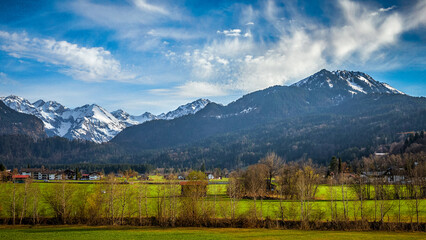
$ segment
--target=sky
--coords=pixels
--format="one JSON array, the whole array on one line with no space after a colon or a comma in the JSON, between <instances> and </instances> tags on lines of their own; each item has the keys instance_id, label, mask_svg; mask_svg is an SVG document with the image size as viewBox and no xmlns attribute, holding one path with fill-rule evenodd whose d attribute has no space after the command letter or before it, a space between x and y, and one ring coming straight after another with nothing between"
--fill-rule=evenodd
<instances>
[{"instance_id":1,"label":"sky","mask_svg":"<svg viewBox=\"0 0 426 240\"><path fill-rule=\"evenodd\" d=\"M275 85L290 85L323 69L361 71L412 96L426 96L426 0L351 1L347 0L280 1L276 0L253 1L155 0L57 0L20 1L12 0L1 0L0 5L0 96L17 95L32 101L40 99L56 101L70 108L95 103L111 111L122 109L136 116L147 111L157 114L168 111L199 98L206 98L219 103L226 104L248 93Z\"/></svg>"}]
</instances>

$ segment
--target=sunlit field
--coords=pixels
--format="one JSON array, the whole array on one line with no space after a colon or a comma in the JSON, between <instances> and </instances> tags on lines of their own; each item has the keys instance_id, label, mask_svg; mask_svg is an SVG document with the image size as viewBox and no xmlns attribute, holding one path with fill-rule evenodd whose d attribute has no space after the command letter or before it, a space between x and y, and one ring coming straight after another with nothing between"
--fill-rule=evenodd
<instances>
[{"instance_id":1,"label":"sunlit field","mask_svg":"<svg viewBox=\"0 0 426 240\"><path fill-rule=\"evenodd\" d=\"M128 201L123 209L126 213L126 217L137 217L138 201L138 192L142 187L146 193L145 201L146 209L143 216L147 217L158 216L158 201L163 201L164 206L168 206L171 200L175 201L178 208L181 203L181 187L177 182L167 182L158 176L154 182L144 182L132 181L128 184L119 184L119 189L125 189L128 196ZM296 221L300 220L300 204L299 200L257 199L256 203L251 199L237 199L235 203L235 217L240 216L244 217L251 216L256 212L256 216L261 219L269 218ZM380 201L369 200L364 201L363 210L364 219L371 221L380 221L381 208L385 210L383 221L388 222L397 222L400 215L400 222L416 222L416 213L413 208L415 200L384 200ZM341 186L334 186L320 185L314 200L310 200L311 220L327 221L331 220L331 211L337 212L336 219L342 219L343 207ZM202 205L210 209L216 218L231 218L231 201L226 192L227 184L209 184L207 190L207 197L200 199ZM66 186L72 193L69 198L73 205L84 206L91 203L91 197L94 193L107 191L107 185L98 181L91 184L84 184L68 182ZM48 182L34 182L32 187L38 190L39 194L38 205L39 217L55 217L55 212L46 200L47 194L63 183ZM361 220L360 202L355 200L354 194L349 186L344 186L347 201L345 207L347 220ZM10 193L13 186L11 183L2 183L0 187L0 218L11 218L10 204L11 205ZM420 200L419 217L419 222L426 222L426 207L425 200ZM23 192L24 184L16 184L17 192ZM31 203L25 215L31 218ZM22 194L16 198L18 202L22 202ZM331 189L333 190L333 201L330 195ZM284 210L284 217L281 213L280 209Z\"/></svg>"}]
</instances>

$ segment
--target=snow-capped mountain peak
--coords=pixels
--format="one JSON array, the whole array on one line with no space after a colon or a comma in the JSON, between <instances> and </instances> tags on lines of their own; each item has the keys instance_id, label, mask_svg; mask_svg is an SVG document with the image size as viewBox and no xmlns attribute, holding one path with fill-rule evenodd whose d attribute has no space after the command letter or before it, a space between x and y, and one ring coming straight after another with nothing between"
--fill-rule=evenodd
<instances>
[{"instance_id":1,"label":"snow-capped mountain peak","mask_svg":"<svg viewBox=\"0 0 426 240\"><path fill-rule=\"evenodd\" d=\"M148 112L145 113L139 116L133 116L121 109L119 109L110 113L112 114L112 115L126 126L126 127L143 123L144 122L153 120L157 119L156 116Z\"/></svg>"},{"instance_id":2,"label":"snow-capped mountain peak","mask_svg":"<svg viewBox=\"0 0 426 240\"><path fill-rule=\"evenodd\" d=\"M210 103L210 100L206 99L199 99L195 101L184 105L179 106L176 110L168 112L168 113L158 115L158 119L162 119L169 120L191 114L194 114L205 107L206 105Z\"/></svg>"},{"instance_id":3,"label":"snow-capped mountain peak","mask_svg":"<svg viewBox=\"0 0 426 240\"><path fill-rule=\"evenodd\" d=\"M361 72L341 70L333 71L329 71L324 69L292 85L295 86L305 88L309 90L328 89L332 89L335 91L340 91L339 95L340 94L346 95L361 94L379 93L384 94L405 94L385 83L379 82L375 80L367 74Z\"/></svg>"},{"instance_id":4,"label":"snow-capped mountain peak","mask_svg":"<svg viewBox=\"0 0 426 240\"><path fill-rule=\"evenodd\" d=\"M88 104L72 109L70 109L54 101L49 101L39 100L33 103L23 98L12 95L0 98L6 105L19 112L34 115L43 121L48 136L59 136L71 139L80 139L92 141L99 143L108 141L111 139L126 127L139 124L156 119L164 119L168 120L190 114L193 114L205 107L211 101L204 99L200 99L191 103L181 106L175 110L164 114L164 113L157 116L148 112L138 116L133 116L120 109L111 113L97 104Z\"/></svg>"},{"instance_id":5,"label":"snow-capped mountain peak","mask_svg":"<svg viewBox=\"0 0 426 240\"><path fill-rule=\"evenodd\" d=\"M11 108L19 112L24 113L29 113L31 114L35 112L35 109L33 105L27 100L18 96L12 95L11 95L7 97L1 97L0 100L1 100L7 105Z\"/></svg>"}]
</instances>

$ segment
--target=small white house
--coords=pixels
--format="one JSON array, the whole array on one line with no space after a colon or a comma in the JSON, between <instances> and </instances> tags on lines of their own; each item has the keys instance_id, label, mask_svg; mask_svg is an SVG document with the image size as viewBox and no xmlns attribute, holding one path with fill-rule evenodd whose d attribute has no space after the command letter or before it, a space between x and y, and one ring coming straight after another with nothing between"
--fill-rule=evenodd
<instances>
[{"instance_id":1,"label":"small white house","mask_svg":"<svg viewBox=\"0 0 426 240\"><path fill-rule=\"evenodd\" d=\"M56 176L56 173L48 173L48 180L55 180Z\"/></svg>"},{"instance_id":2,"label":"small white house","mask_svg":"<svg viewBox=\"0 0 426 240\"><path fill-rule=\"evenodd\" d=\"M100 180L101 179L101 175L98 173L94 172L94 173L89 174L89 180Z\"/></svg>"},{"instance_id":3,"label":"small white house","mask_svg":"<svg viewBox=\"0 0 426 240\"><path fill-rule=\"evenodd\" d=\"M215 178L213 174L211 173L210 172L207 176L209 180L211 180Z\"/></svg>"}]
</instances>

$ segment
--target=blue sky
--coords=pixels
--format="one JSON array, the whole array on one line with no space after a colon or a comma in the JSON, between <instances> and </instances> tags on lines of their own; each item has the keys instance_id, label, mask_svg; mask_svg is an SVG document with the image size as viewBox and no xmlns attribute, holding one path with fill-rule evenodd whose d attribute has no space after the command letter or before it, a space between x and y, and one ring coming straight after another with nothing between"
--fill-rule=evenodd
<instances>
[{"instance_id":1,"label":"blue sky","mask_svg":"<svg viewBox=\"0 0 426 240\"><path fill-rule=\"evenodd\" d=\"M215 1L155 0L100 1L94 0L30 1L2 0L0 4L0 96L17 95L33 101L40 99L57 101L69 107L74 107L89 103L96 103L111 111L121 108L133 114L140 114L146 111L158 114L199 98L207 98L225 105L247 93L274 85L289 85L324 68L331 70L342 69L366 72L377 80L385 82L410 95L426 97L426 1L358 1L342 0L320 1Z\"/></svg>"}]
</instances>

